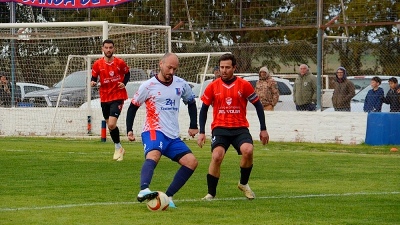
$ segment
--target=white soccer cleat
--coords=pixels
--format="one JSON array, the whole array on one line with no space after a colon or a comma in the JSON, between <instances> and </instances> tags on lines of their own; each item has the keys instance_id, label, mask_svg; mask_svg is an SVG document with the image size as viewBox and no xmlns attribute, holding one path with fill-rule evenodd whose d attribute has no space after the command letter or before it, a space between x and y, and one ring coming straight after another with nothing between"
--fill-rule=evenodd
<instances>
[{"instance_id":1,"label":"white soccer cleat","mask_svg":"<svg viewBox=\"0 0 400 225\"><path fill-rule=\"evenodd\" d=\"M123 155L124 157L125 152L124 148L121 147L119 150L115 150L113 157L113 160L120 161L124 160L123 159Z\"/></svg>"},{"instance_id":2,"label":"white soccer cleat","mask_svg":"<svg viewBox=\"0 0 400 225\"><path fill-rule=\"evenodd\" d=\"M245 185L238 183L238 188L242 191L249 200L253 200L255 198L255 194L254 193L251 189L248 184Z\"/></svg>"},{"instance_id":3,"label":"white soccer cleat","mask_svg":"<svg viewBox=\"0 0 400 225\"><path fill-rule=\"evenodd\" d=\"M142 190L138 193L137 198L137 199L139 202L143 202L145 200L149 200L153 199L157 197L159 193L156 191L154 192L149 189L149 188L147 188Z\"/></svg>"},{"instance_id":4,"label":"white soccer cleat","mask_svg":"<svg viewBox=\"0 0 400 225\"><path fill-rule=\"evenodd\" d=\"M210 194L207 194L206 196L201 199L204 200L208 200L209 201L215 198L215 197Z\"/></svg>"}]
</instances>

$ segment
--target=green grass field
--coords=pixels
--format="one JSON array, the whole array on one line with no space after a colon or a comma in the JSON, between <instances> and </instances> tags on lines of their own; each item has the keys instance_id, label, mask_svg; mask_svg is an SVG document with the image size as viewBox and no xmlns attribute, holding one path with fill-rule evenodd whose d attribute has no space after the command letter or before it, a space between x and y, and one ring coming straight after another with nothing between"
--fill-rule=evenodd
<instances>
[{"instance_id":1,"label":"green grass field","mask_svg":"<svg viewBox=\"0 0 400 225\"><path fill-rule=\"evenodd\" d=\"M400 224L400 153L388 151L392 146L378 146L300 143L271 143L266 146L255 143L255 156L253 172L249 183L256 195L256 200L248 201L237 188L239 177L239 156L230 147L222 166L222 173L218 188L217 200L203 202L201 198L207 193L206 177L210 156L209 143L205 149L199 149L193 140L186 141L199 160L199 166L190 180L174 197L178 209L169 209L163 212L150 212L144 203L137 203L136 198L139 187L140 170L143 160L142 147L139 142L132 143L122 142L127 151L124 161L120 162L111 161L113 145L109 139L105 144L98 140L9 137L0 139L0 224L155 224L344 224ZM165 191L179 165L163 157L156 169L151 186L153 190Z\"/></svg>"}]
</instances>

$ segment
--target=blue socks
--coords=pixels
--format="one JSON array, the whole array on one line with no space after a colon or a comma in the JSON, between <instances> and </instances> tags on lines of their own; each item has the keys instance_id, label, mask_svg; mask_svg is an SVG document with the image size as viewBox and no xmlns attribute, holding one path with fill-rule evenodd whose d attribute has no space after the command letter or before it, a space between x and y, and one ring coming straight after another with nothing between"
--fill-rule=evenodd
<instances>
[{"instance_id":1,"label":"blue socks","mask_svg":"<svg viewBox=\"0 0 400 225\"><path fill-rule=\"evenodd\" d=\"M155 167L157 165L155 161L150 159L146 159L142 166L141 173L141 190L148 188L151 182Z\"/></svg>"},{"instance_id":2,"label":"blue socks","mask_svg":"<svg viewBox=\"0 0 400 225\"><path fill-rule=\"evenodd\" d=\"M183 186L191 176L194 172L195 171L185 166L181 166L179 170L176 173L174 178L172 182L168 188L166 192L166 195L170 197L174 195L175 193L179 191L179 189L183 187Z\"/></svg>"}]
</instances>

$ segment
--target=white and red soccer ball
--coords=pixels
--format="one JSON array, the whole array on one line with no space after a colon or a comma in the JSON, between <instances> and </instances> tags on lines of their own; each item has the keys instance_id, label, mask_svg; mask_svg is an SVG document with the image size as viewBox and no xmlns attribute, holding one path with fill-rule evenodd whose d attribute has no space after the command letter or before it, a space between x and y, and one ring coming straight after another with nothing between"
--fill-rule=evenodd
<instances>
[{"instance_id":1,"label":"white and red soccer ball","mask_svg":"<svg viewBox=\"0 0 400 225\"><path fill-rule=\"evenodd\" d=\"M147 208L151 211L163 211L167 209L169 205L169 199L167 195L164 192L158 191L158 195L156 198L152 199L147 202Z\"/></svg>"}]
</instances>

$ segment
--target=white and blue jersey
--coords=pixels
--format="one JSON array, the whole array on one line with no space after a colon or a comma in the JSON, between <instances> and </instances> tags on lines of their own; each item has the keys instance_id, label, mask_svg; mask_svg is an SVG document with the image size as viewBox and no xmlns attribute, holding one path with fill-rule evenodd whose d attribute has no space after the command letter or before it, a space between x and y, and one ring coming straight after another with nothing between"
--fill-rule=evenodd
<instances>
[{"instance_id":1,"label":"white and blue jersey","mask_svg":"<svg viewBox=\"0 0 400 225\"><path fill-rule=\"evenodd\" d=\"M182 78L174 76L171 84L167 86L162 84L155 76L143 83L135 94L132 100L133 105L140 106L144 103L146 107L146 120L143 128L143 132L150 131L150 133L157 131L160 131L169 138L174 139L179 137L179 121L178 121L180 102L181 97L185 104L194 100L195 96L189 84Z\"/></svg>"}]
</instances>

